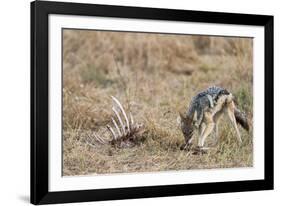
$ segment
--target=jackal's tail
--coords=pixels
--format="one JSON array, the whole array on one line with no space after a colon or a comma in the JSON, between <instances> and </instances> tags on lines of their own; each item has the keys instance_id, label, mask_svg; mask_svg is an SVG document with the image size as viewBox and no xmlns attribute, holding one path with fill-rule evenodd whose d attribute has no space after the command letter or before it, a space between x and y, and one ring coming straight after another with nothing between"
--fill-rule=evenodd
<instances>
[{"instance_id":1,"label":"jackal's tail","mask_svg":"<svg viewBox=\"0 0 281 206\"><path fill-rule=\"evenodd\" d=\"M249 127L249 122L247 118L245 113L241 112L239 109L235 108L234 113L236 121L246 130L249 131L250 125Z\"/></svg>"}]
</instances>

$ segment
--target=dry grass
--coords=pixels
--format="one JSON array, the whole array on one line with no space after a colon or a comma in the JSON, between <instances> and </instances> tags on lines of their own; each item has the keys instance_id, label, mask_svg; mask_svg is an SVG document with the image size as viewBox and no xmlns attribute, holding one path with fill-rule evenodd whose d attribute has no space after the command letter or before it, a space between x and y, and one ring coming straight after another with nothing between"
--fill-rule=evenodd
<instances>
[{"instance_id":1,"label":"dry grass","mask_svg":"<svg viewBox=\"0 0 281 206\"><path fill-rule=\"evenodd\" d=\"M108 32L68 30L64 30L63 35L63 175L80 175L98 173L131 172L145 172L169 170L180 170L204 168L219 168L252 166L253 158L253 151L252 130L248 133L239 128L242 134L243 144L238 146L234 130L227 120L222 123L220 129L220 139L219 144L204 155L195 155L190 152L179 150L180 145L185 141L176 122L178 111L185 111L192 97L198 92L212 85L218 85L226 88L234 94L238 101L238 107L252 117L252 107L253 101L252 94L252 38L233 38L198 36ZM144 139L137 146L130 148L116 148L109 145L101 145L94 148L87 146L83 140L85 134L102 129L109 121L112 114L110 95L114 95L130 109L137 120L145 125ZM207 140L207 144L213 144L212 136Z\"/></svg>"}]
</instances>

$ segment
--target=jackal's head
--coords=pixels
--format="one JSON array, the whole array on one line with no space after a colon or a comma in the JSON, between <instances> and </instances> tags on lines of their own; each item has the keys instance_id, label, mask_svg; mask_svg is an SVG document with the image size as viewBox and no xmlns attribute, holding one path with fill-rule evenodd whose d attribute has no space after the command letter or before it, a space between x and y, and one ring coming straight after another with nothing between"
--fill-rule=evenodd
<instances>
[{"instance_id":1,"label":"jackal's head","mask_svg":"<svg viewBox=\"0 0 281 206\"><path fill-rule=\"evenodd\" d=\"M192 119L186 115L185 115L181 113L179 113L180 126L185 139L186 144L190 144L190 141L193 135L194 127L193 129Z\"/></svg>"}]
</instances>

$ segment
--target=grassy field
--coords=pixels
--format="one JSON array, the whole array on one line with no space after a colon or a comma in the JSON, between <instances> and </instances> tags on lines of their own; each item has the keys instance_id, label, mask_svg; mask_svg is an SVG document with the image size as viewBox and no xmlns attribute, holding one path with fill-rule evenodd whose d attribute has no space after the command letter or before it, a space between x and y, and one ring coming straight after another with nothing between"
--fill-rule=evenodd
<instances>
[{"instance_id":1,"label":"grassy field","mask_svg":"<svg viewBox=\"0 0 281 206\"><path fill-rule=\"evenodd\" d=\"M212 168L249 167L253 165L253 143L252 130L248 133L239 126L243 142L241 146L238 145L233 127L225 116L220 127L220 142L206 154L196 155L189 151L180 151L180 147L185 141L176 120L179 111L183 112L187 110L190 100L196 93L213 85L221 86L233 93L238 103L238 108L242 110L252 119L253 97L252 83L253 83L252 38L234 38L199 36L112 32L64 30L63 35L63 175L81 175L109 173L142 172ZM112 102L110 95L115 96L124 104L125 108L131 110L137 122L142 123L144 127L141 140L136 146L129 148L118 148L109 144L92 146L86 145L85 138L92 137L92 133L102 131L109 122L112 115ZM211 135L205 142L210 145L214 144L214 139Z\"/></svg>"}]
</instances>

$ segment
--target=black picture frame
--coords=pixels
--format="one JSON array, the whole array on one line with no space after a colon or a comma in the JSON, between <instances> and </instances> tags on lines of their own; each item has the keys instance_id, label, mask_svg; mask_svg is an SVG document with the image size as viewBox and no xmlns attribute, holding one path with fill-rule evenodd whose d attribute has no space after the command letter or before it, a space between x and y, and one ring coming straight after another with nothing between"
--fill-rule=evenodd
<instances>
[{"instance_id":1,"label":"black picture frame","mask_svg":"<svg viewBox=\"0 0 281 206\"><path fill-rule=\"evenodd\" d=\"M144 8L87 4L55 2L35 1L31 3L31 169L31 192L31 203L36 204L65 203L72 202L91 201L125 199L186 195L219 193L249 191L260 190L269 190L273 189L274 182L273 173L273 68L273 16L242 14L210 12L180 10L149 8ZM197 22L263 26L265 29L265 48L264 52L265 62L264 66L265 72L264 80L265 82L265 118L264 122L265 128L265 132L264 136L265 140L264 154L265 163L264 172L265 176L263 180L237 181L209 183L172 185L106 189L102 189L71 191L49 192L48 187L48 136L49 120L48 115L49 107L48 103L49 101L48 90L49 86L48 67L48 14L76 15L144 19Z\"/></svg>"}]
</instances>

